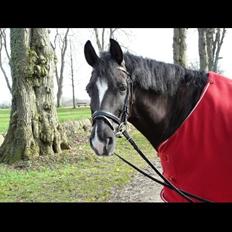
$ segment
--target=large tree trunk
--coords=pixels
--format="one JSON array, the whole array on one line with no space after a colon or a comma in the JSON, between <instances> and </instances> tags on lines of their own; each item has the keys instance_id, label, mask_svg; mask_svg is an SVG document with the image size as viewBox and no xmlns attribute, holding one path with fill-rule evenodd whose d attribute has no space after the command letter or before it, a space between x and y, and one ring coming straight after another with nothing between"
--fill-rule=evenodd
<instances>
[{"instance_id":1,"label":"large tree trunk","mask_svg":"<svg viewBox=\"0 0 232 232\"><path fill-rule=\"evenodd\" d=\"M204 71L208 71L208 58L207 54L206 39L206 29L204 28L198 28L199 40L198 44L199 48L200 67L200 70Z\"/></svg>"},{"instance_id":2,"label":"large tree trunk","mask_svg":"<svg viewBox=\"0 0 232 232\"><path fill-rule=\"evenodd\" d=\"M184 28L174 28L173 43L173 55L174 63L177 64L182 65L180 66L186 67L186 33L186 29Z\"/></svg>"},{"instance_id":3,"label":"large tree trunk","mask_svg":"<svg viewBox=\"0 0 232 232\"><path fill-rule=\"evenodd\" d=\"M29 159L41 155L53 155L56 153L60 153L62 149L69 149L66 137L61 125L58 122L56 110L54 102L53 86L54 64L54 55L51 49L47 31L46 29L38 28L29 30L17 28L18 29L11 29L11 51L13 86L12 85L13 94L12 105L9 128L3 144L0 148L0 162L12 163L19 160Z\"/></svg>"}]
</instances>

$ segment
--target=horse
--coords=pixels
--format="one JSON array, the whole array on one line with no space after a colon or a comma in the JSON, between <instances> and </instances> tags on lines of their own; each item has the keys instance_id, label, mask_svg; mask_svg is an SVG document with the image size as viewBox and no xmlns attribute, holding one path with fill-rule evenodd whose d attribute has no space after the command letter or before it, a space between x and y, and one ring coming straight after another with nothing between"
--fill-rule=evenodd
<instances>
[{"instance_id":1,"label":"horse","mask_svg":"<svg viewBox=\"0 0 232 232\"><path fill-rule=\"evenodd\" d=\"M127 120L145 136L157 152L161 162L164 177L177 187L185 191L196 195L213 202L232 202L232 182L231 178L232 168L232 129L231 125L232 119L232 80L215 72L207 72L188 69L176 64L162 62L140 56L134 55L129 52L123 52L119 43L115 39L110 39L109 51L104 51L98 56L94 48L89 40L85 43L84 50L85 59L92 68L92 73L86 89L90 97L90 105L93 123L90 139L90 145L96 154L102 156L114 155L116 135L120 130L118 124L123 125ZM163 202L186 202L187 200L165 185L160 194ZM196 199L191 202L198 202Z\"/></svg>"}]
</instances>

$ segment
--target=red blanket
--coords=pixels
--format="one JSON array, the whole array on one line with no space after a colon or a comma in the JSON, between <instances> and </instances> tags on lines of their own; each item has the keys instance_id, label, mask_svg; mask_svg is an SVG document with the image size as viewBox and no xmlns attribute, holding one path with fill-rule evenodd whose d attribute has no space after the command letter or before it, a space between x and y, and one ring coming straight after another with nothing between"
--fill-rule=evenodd
<instances>
[{"instance_id":1,"label":"red blanket","mask_svg":"<svg viewBox=\"0 0 232 232\"><path fill-rule=\"evenodd\" d=\"M213 72L209 72L209 80L207 85L204 90L202 95L196 106L187 118L171 137L159 146L158 151L163 169L164 175L167 178L176 186L187 192L191 193L212 201L221 202L232 202L232 80ZM185 202L186 200L168 188L164 187L161 193L163 200L169 202Z\"/></svg>"}]
</instances>

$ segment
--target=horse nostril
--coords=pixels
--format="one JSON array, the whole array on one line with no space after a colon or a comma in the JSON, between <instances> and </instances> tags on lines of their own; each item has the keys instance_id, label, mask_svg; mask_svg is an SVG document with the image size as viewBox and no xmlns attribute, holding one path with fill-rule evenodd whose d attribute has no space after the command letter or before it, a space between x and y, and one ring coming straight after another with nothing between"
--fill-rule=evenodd
<instances>
[{"instance_id":1,"label":"horse nostril","mask_svg":"<svg viewBox=\"0 0 232 232\"><path fill-rule=\"evenodd\" d=\"M113 144L113 138L112 137L108 137L106 140L106 143L107 147Z\"/></svg>"}]
</instances>

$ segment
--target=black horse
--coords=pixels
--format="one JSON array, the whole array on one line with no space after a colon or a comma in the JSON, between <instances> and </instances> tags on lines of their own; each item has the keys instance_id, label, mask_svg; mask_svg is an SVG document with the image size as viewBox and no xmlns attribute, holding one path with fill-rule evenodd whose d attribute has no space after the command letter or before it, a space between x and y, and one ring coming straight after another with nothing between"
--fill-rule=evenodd
<instances>
[{"instance_id":1,"label":"black horse","mask_svg":"<svg viewBox=\"0 0 232 232\"><path fill-rule=\"evenodd\" d=\"M232 171L232 152L228 149L232 144L232 127L229 126L232 119L232 101L228 100L232 92L232 81L215 73L208 73L186 69L178 65L170 64L136 56L129 53L123 53L120 46L115 40L111 39L109 52L102 52L99 58L89 40L85 45L84 51L87 62L93 67L91 79L86 89L91 99L91 109L94 122L90 139L91 146L97 155L110 155L114 153L115 143L115 134L120 133L119 123L121 127L128 120L146 137L157 151L160 157L165 177L182 189L212 201L232 201L232 182L230 178ZM186 201L181 197L164 186L161 197L166 201Z\"/></svg>"}]
</instances>

